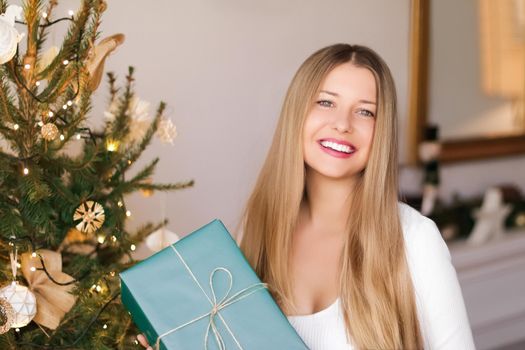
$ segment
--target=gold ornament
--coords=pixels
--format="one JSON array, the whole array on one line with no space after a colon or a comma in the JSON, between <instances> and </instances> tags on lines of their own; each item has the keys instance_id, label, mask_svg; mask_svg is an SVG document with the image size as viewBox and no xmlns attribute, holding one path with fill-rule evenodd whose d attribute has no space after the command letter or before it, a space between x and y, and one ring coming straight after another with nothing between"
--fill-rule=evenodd
<instances>
[{"instance_id":1,"label":"gold ornament","mask_svg":"<svg viewBox=\"0 0 525 350\"><path fill-rule=\"evenodd\" d=\"M75 283L67 283L73 281L72 277L62 271L62 263L61 254L50 250L39 250L37 254L41 257L32 257L31 253L24 253L21 257L21 268L24 278L27 280L29 287L34 294L38 308L36 314L33 319L34 322L53 330L57 328L64 315L72 308L76 301L76 297L71 293L75 287ZM59 285L53 282L42 269L43 267L40 258L43 260L47 271L55 281L66 285Z\"/></svg>"},{"instance_id":2,"label":"gold ornament","mask_svg":"<svg viewBox=\"0 0 525 350\"><path fill-rule=\"evenodd\" d=\"M11 304L4 298L0 298L0 322L2 322L2 324L0 324L0 334L4 334L4 333L8 332L15 319L15 315L14 310Z\"/></svg>"},{"instance_id":3,"label":"gold ornament","mask_svg":"<svg viewBox=\"0 0 525 350\"><path fill-rule=\"evenodd\" d=\"M41 134L43 138L47 141L52 141L58 137L59 131L56 125L52 123L47 123L42 126L41 130Z\"/></svg>"},{"instance_id":4,"label":"gold ornament","mask_svg":"<svg viewBox=\"0 0 525 350\"><path fill-rule=\"evenodd\" d=\"M83 255L92 254L97 254L93 252L96 242L96 237L92 234L83 233L75 228L71 228L66 235L66 236L57 250L59 252L65 251L65 252Z\"/></svg>"},{"instance_id":5,"label":"gold ornament","mask_svg":"<svg viewBox=\"0 0 525 350\"><path fill-rule=\"evenodd\" d=\"M145 189L141 189L141 192L144 197L148 197L152 196L154 191L151 189L147 189L147 188ZM145 184L152 184L152 178L147 178L142 182Z\"/></svg>"},{"instance_id":6,"label":"gold ornament","mask_svg":"<svg viewBox=\"0 0 525 350\"><path fill-rule=\"evenodd\" d=\"M99 229L103 224L105 219L104 208L99 203L92 201L86 201L79 206L75 211L73 219L74 221L81 220L76 226L78 230L84 233L92 233Z\"/></svg>"}]
</instances>

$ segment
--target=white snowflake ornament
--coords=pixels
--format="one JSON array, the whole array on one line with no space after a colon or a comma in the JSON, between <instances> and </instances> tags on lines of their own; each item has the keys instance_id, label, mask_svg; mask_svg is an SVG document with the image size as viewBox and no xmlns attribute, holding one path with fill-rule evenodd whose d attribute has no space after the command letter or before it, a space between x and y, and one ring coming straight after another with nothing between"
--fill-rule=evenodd
<instances>
[{"instance_id":1,"label":"white snowflake ornament","mask_svg":"<svg viewBox=\"0 0 525 350\"><path fill-rule=\"evenodd\" d=\"M11 328L18 328L26 326L33 318L36 314L37 310L36 299L34 294L25 286L20 285L14 282L0 289L0 296L8 301L13 308L15 315L14 321L11 325Z\"/></svg>"},{"instance_id":2,"label":"white snowflake ornament","mask_svg":"<svg viewBox=\"0 0 525 350\"><path fill-rule=\"evenodd\" d=\"M164 143L168 143L173 144L173 140L177 135L177 131L176 127L170 119L164 117L160 120L158 128L156 132L157 137Z\"/></svg>"}]
</instances>

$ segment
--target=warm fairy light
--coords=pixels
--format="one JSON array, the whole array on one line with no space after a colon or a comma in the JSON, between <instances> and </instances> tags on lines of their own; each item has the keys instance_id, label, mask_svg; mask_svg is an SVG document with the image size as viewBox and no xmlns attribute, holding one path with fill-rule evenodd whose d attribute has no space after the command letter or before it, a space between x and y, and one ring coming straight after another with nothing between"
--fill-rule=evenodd
<instances>
[{"instance_id":1,"label":"warm fairy light","mask_svg":"<svg viewBox=\"0 0 525 350\"><path fill-rule=\"evenodd\" d=\"M19 125L18 124L14 124L13 128L15 129L13 130L18 130L19 129Z\"/></svg>"},{"instance_id":2,"label":"warm fairy light","mask_svg":"<svg viewBox=\"0 0 525 350\"><path fill-rule=\"evenodd\" d=\"M107 329L107 324L104 324L103 327L103 329Z\"/></svg>"},{"instance_id":3,"label":"warm fairy light","mask_svg":"<svg viewBox=\"0 0 525 350\"><path fill-rule=\"evenodd\" d=\"M24 67L24 69L29 70L31 67L31 65L29 64L25 64Z\"/></svg>"},{"instance_id":4,"label":"warm fairy light","mask_svg":"<svg viewBox=\"0 0 525 350\"><path fill-rule=\"evenodd\" d=\"M100 285L96 285L95 291L96 289L97 292L101 292L102 291L102 287Z\"/></svg>"},{"instance_id":5,"label":"warm fairy light","mask_svg":"<svg viewBox=\"0 0 525 350\"><path fill-rule=\"evenodd\" d=\"M126 211L126 216L129 217L131 216L131 211L129 210Z\"/></svg>"},{"instance_id":6,"label":"warm fairy light","mask_svg":"<svg viewBox=\"0 0 525 350\"><path fill-rule=\"evenodd\" d=\"M54 113L51 111L49 111L48 114L49 117L53 117Z\"/></svg>"},{"instance_id":7,"label":"warm fairy light","mask_svg":"<svg viewBox=\"0 0 525 350\"><path fill-rule=\"evenodd\" d=\"M19 263L16 264L17 268L21 268L21 264Z\"/></svg>"},{"instance_id":8,"label":"warm fairy light","mask_svg":"<svg viewBox=\"0 0 525 350\"><path fill-rule=\"evenodd\" d=\"M48 16L49 15L45 12L44 13L43 11L42 16L45 20Z\"/></svg>"},{"instance_id":9,"label":"warm fairy light","mask_svg":"<svg viewBox=\"0 0 525 350\"><path fill-rule=\"evenodd\" d=\"M67 65L69 63L69 59L68 61L67 59L63 61L63 65Z\"/></svg>"},{"instance_id":10,"label":"warm fairy light","mask_svg":"<svg viewBox=\"0 0 525 350\"><path fill-rule=\"evenodd\" d=\"M36 269L33 265L31 268L30 266L30 271L32 272L36 271Z\"/></svg>"},{"instance_id":11,"label":"warm fairy light","mask_svg":"<svg viewBox=\"0 0 525 350\"><path fill-rule=\"evenodd\" d=\"M23 174L26 175L28 175L29 171L29 169L25 167L23 170Z\"/></svg>"},{"instance_id":12,"label":"warm fairy light","mask_svg":"<svg viewBox=\"0 0 525 350\"><path fill-rule=\"evenodd\" d=\"M111 271L110 274L110 276L114 277L115 275L115 271Z\"/></svg>"},{"instance_id":13,"label":"warm fairy light","mask_svg":"<svg viewBox=\"0 0 525 350\"><path fill-rule=\"evenodd\" d=\"M119 200L117 203L118 206L121 207L123 206L123 202Z\"/></svg>"},{"instance_id":14,"label":"warm fairy light","mask_svg":"<svg viewBox=\"0 0 525 350\"><path fill-rule=\"evenodd\" d=\"M138 340L135 339L134 341L135 345L138 345L139 344Z\"/></svg>"},{"instance_id":15,"label":"warm fairy light","mask_svg":"<svg viewBox=\"0 0 525 350\"><path fill-rule=\"evenodd\" d=\"M15 329L16 332L20 332L20 329L18 328Z\"/></svg>"},{"instance_id":16,"label":"warm fairy light","mask_svg":"<svg viewBox=\"0 0 525 350\"><path fill-rule=\"evenodd\" d=\"M31 257L34 258L37 256L36 252L32 252Z\"/></svg>"},{"instance_id":17,"label":"warm fairy light","mask_svg":"<svg viewBox=\"0 0 525 350\"><path fill-rule=\"evenodd\" d=\"M41 127L45 124L41 121L40 121L36 124L40 127Z\"/></svg>"},{"instance_id":18,"label":"warm fairy light","mask_svg":"<svg viewBox=\"0 0 525 350\"><path fill-rule=\"evenodd\" d=\"M131 251L135 251L136 250L136 246L133 244L131 244L130 249Z\"/></svg>"},{"instance_id":19,"label":"warm fairy light","mask_svg":"<svg viewBox=\"0 0 525 350\"><path fill-rule=\"evenodd\" d=\"M98 235L97 239L98 243L103 244L105 241L105 236L103 235Z\"/></svg>"},{"instance_id":20,"label":"warm fairy light","mask_svg":"<svg viewBox=\"0 0 525 350\"><path fill-rule=\"evenodd\" d=\"M68 13L69 16L72 17L74 16L74 11L73 10L69 10Z\"/></svg>"},{"instance_id":21,"label":"warm fairy light","mask_svg":"<svg viewBox=\"0 0 525 350\"><path fill-rule=\"evenodd\" d=\"M60 136L60 140L63 141L64 141L65 137L62 133Z\"/></svg>"},{"instance_id":22,"label":"warm fairy light","mask_svg":"<svg viewBox=\"0 0 525 350\"><path fill-rule=\"evenodd\" d=\"M39 85L40 87L40 81L36 81L35 85L38 87Z\"/></svg>"},{"instance_id":23,"label":"warm fairy light","mask_svg":"<svg viewBox=\"0 0 525 350\"><path fill-rule=\"evenodd\" d=\"M76 136L77 140L80 140L81 138L81 134L77 134Z\"/></svg>"},{"instance_id":24,"label":"warm fairy light","mask_svg":"<svg viewBox=\"0 0 525 350\"><path fill-rule=\"evenodd\" d=\"M112 152L118 151L117 150L119 146L119 142L114 140L108 139L106 142L106 147L107 151Z\"/></svg>"},{"instance_id":25,"label":"warm fairy light","mask_svg":"<svg viewBox=\"0 0 525 350\"><path fill-rule=\"evenodd\" d=\"M111 237L112 242L116 242L117 241L117 237L113 235Z\"/></svg>"},{"instance_id":26,"label":"warm fairy light","mask_svg":"<svg viewBox=\"0 0 525 350\"><path fill-rule=\"evenodd\" d=\"M66 110L68 106L66 105L68 104L65 104L61 107L65 110Z\"/></svg>"},{"instance_id":27,"label":"warm fairy light","mask_svg":"<svg viewBox=\"0 0 525 350\"><path fill-rule=\"evenodd\" d=\"M72 106L73 102L70 100L68 100L67 103L68 106Z\"/></svg>"},{"instance_id":28,"label":"warm fairy light","mask_svg":"<svg viewBox=\"0 0 525 350\"><path fill-rule=\"evenodd\" d=\"M132 163L132 161L130 160L128 160L128 165L131 165Z\"/></svg>"}]
</instances>

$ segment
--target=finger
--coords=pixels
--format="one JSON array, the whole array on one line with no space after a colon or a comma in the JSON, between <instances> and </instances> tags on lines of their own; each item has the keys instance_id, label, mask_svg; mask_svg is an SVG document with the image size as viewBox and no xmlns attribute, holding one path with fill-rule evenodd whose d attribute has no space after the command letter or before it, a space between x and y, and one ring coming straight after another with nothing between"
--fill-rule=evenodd
<instances>
[{"instance_id":1,"label":"finger","mask_svg":"<svg viewBox=\"0 0 525 350\"><path fill-rule=\"evenodd\" d=\"M137 339L142 346L146 348L150 348L148 343L147 340L143 334L139 334L138 336L137 334Z\"/></svg>"}]
</instances>

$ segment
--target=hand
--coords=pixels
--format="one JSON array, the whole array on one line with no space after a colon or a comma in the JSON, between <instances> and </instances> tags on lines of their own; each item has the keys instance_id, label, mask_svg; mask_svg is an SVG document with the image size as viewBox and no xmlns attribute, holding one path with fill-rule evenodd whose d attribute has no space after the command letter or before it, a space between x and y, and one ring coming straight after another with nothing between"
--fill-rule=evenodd
<instances>
[{"instance_id":1,"label":"hand","mask_svg":"<svg viewBox=\"0 0 525 350\"><path fill-rule=\"evenodd\" d=\"M137 334L137 339L142 346L148 350L153 350L153 349L149 344L146 338L143 334L139 334L138 336Z\"/></svg>"}]
</instances>

